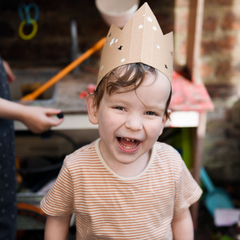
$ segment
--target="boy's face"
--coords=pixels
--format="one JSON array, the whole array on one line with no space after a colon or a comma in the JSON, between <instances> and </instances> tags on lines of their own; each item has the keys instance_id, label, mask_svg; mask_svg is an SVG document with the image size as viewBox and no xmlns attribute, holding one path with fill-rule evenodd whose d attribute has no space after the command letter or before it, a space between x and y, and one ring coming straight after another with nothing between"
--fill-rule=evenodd
<instances>
[{"instance_id":1,"label":"boy's face","mask_svg":"<svg viewBox=\"0 0 240 240\"><path fill-rule=\"evenodd\" d=\"M100 145L100 150L105 160L110 166L113 165L118 166L129 164L135 164L138 162L148 162L151 148L161 134L167 119L164 113L166 105L170 92L171 87L169 81L162 73L158 73L156 78L151 74L146 74L146 76L143 83L134 91L118 93L113 93L109 96L105 92L97 111L94 105L92 96L88 96L87 103L90 121L94 124L99 124L99 133L101 138Z\"/></svg>"}]
</instances>

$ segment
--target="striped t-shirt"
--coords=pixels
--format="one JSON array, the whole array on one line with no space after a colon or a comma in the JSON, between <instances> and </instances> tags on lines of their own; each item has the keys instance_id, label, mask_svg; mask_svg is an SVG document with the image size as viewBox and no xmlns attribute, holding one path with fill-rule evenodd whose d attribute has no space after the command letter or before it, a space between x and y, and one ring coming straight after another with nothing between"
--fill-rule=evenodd
<instances>
[{"instance_id":1,"label":"striped t-shirt","mask_svg":"<svg viewBox=\"0 0 240 240\"><path fill-rule=\"evenodd\" d=\"M43 199L41 203L42 210L47 214L53 216L65 216L76 212L76 218L77 240L84 239L119 239L132 240L149 239L168 240L172 239L172 235L171 222L174 215L188 208L192 204L198 200L201 195L202 191L190 174L179 154L175 149L168 145L163 143L157 143L153 146L149 162L145 170L138 175L133 177L122 177L116 174L106 163L101 155L99 148L99 140L83 147L66 157L63 165L55 184Z\"/></svg>"}]
</instances>

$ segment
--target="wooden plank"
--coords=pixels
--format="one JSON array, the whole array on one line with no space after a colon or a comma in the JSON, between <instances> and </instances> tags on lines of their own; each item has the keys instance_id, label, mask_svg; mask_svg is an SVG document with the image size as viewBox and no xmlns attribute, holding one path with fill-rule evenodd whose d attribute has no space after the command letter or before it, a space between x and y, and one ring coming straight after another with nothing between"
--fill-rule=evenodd
<instances>
[{"instance_id":1,"label":"wooden plank","mask_svg":"<svg viewBox=\"0 0 240 240\"><path fill-rule=\"evenodd\" d=\"M202 165L203 152L205 133L206 129L206 125L207 113L205 112L201 112L199 116L199 125L196 130L196 144L194 148L194 153L195 151L194 157L193 176L197 183L200 184L200 169ZM198 208L198 202L196 202L196 203L192 205L191 210L193 220L194 228L195 229L197 228Z\"/></svg>"},{"instance_id":2,"label":"wooden plank","mask_svg":"<svg viewBox=\"0 0 240 240\"><path fill-rule=\"evenodd\" d=\"M187 59L187 66L193 83L201 83L201 80L199 74L199 62L200 52L201 40L202 30L203 16L204 0L192 0L190 1L189 12L189 19L188 30Z\"/></svg>"}]
</instances>

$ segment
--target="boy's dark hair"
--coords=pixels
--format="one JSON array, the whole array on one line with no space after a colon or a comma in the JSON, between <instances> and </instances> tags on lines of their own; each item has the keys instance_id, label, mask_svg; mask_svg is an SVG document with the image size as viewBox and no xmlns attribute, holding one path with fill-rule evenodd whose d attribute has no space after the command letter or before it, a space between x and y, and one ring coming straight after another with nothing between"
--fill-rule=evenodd
<instances>
[{"instance_id":1,"label":"boy's dark hair","mask_svg":"<svg viewBox=\"0 0 240 240\"><path fill-rule=\"evenodd\" d=\"M146 75L147 74L151 73L152 74L156 77L157 73L156 69L152 67L142 63L133 63L131 64L127 64L112 70L112 71L105 76L99 84L96 90L93 95L94 95L94 104L96 107L98 109L103 96L105 91L106 91L108 95L110 95L115 92L118 93L127 92L135 90L141 85ZM167 100L164 114L167 118L168 119L169 118L168 107L170 103L172 94L172 89L171 89L168 100ZM121 91L124 87L125 91Z\"/></svg>"}]
</instances>

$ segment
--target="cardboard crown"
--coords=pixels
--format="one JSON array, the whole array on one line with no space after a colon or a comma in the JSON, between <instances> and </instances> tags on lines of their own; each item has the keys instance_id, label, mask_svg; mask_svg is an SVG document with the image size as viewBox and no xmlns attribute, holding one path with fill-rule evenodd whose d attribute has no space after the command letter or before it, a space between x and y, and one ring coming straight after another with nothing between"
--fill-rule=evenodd
<instances>
[{"instance_id":1,"label":"cardboard crown","mask_svg":"<svg viewBox=\"0 0 240 240\"><path fill-rule=\"evenodd\" d=\"M169 80L172 84L173 58L173 32L163 35L162 31L155 16L147 3L144 3L142 7L138 9L122 30L114 25L111 25L102 51L97 82L97 86L105 75L117 67L127 64L140 62L150 66L162 72Z\"/></svg>"}]
</instances>

